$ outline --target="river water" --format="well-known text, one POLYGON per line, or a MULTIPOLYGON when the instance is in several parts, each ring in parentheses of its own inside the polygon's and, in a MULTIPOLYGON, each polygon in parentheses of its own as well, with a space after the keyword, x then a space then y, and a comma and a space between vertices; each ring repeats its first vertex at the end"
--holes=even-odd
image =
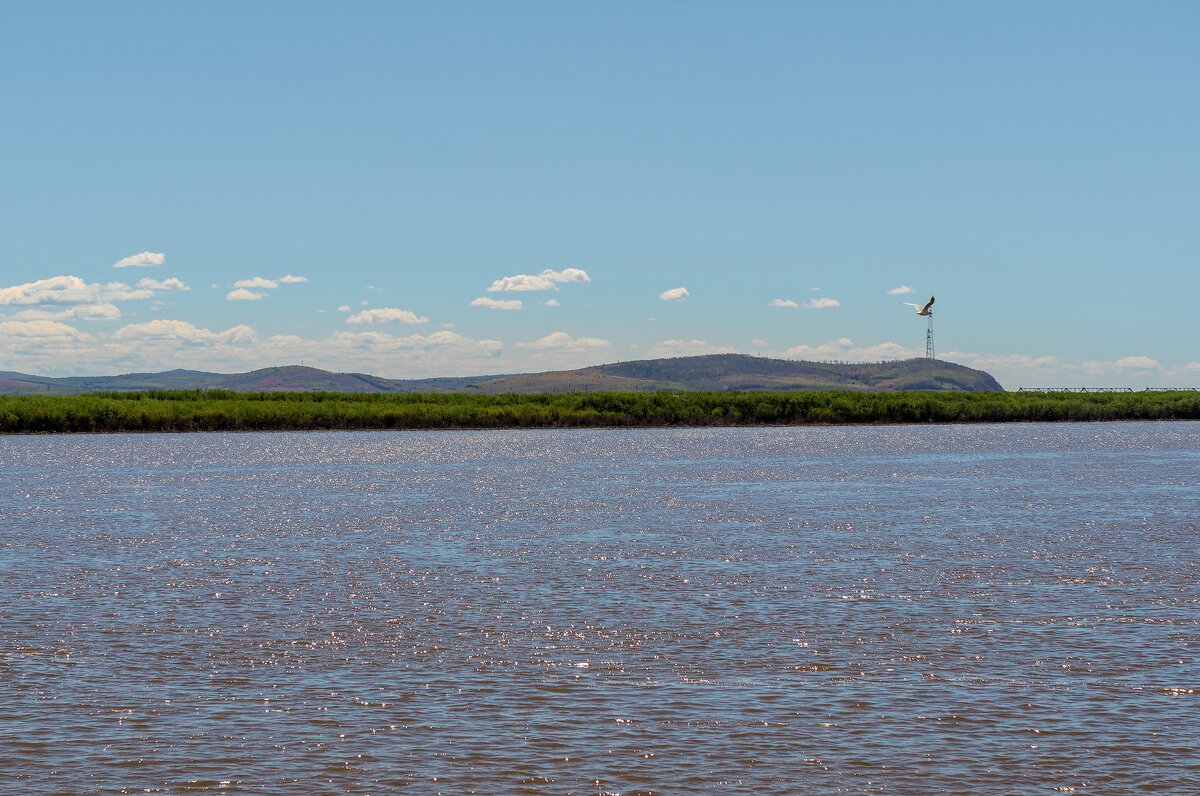
POLYGON ((509 793, 610 794, 1200 792, 1200 423, 1178 422, 968 426, 31 436, 0 438, 0 769, 8 792, 509 793))

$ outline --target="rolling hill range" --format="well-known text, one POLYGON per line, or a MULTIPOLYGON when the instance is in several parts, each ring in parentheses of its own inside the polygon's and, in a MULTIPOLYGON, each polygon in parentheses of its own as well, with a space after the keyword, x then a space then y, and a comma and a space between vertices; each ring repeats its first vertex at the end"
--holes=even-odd
POLYGON ((136 391, 152 389, 224 389, 245 392, 310 392, 314 391, 391 393, 446 392, 505 394, 620 391, 639 392, 700 390, 715 391, 749 391, 846 390, 872 392, 919 390, 956 391, 994 391, 1003 389, 988 373, 941 360, 916 359, 879 363, 829 363, 783 360, 736 354, 711 355, 623 362, 572 370, 510 375, 397 380, 362 374, 335 373, 304 366, 273 367, 234 375, 185 370, 105 376, 55 378, 0 371, 0 395, 69 395, 100 391, 136 391))

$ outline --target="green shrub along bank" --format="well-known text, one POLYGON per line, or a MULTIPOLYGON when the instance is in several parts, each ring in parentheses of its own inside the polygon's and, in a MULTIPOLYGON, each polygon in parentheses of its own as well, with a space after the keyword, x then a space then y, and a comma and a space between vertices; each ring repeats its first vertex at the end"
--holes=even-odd
POLYGON ((81 396, 31 396, 0 397, 0 433, 150 432, 333 429, 417 429, 462 428, 718 426, 751 425, 941 423, 1200 419, 1200 392, 1071 393, 813 392, 696 392, 505 395, 313 393, 245 393, 221 390, 154 391, 98 393, 81 396))

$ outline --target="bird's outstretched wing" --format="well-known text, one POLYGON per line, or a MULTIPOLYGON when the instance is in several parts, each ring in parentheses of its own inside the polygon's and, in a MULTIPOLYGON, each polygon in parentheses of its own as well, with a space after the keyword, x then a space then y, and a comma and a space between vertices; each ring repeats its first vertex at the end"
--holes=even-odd
POLYGON ((912 307, 918 311, 922 309, 920 305, 908 302, 902 302, 904 305, 912 307))
MULTIPOLYGON (((933 304, 935 300, 936 296, 931 296, 931 298, 927 304, 921 309, 921 312, 928 312, 930 308, 933 304)), ((912 305, 915 306, 917 305, 912 305)))

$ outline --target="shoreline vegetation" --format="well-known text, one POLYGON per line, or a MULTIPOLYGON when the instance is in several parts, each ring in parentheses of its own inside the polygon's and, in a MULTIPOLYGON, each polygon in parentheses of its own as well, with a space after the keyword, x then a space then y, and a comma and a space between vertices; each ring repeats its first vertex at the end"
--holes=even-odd
POLYGON ((0 434, 115 432, 191 432, 222 431, 668 427, 792 425, 851 425, 1200 419, 1200 391, 1174 391, 1122 393, 906 392, 797 391, 793 392, 635 392, 476 395, 448 393, 380 394, 376 393, 280 392, 245 393, 228 390, 150 390, 135 392, 101 392, 76 396, 0 396, 0 434))

